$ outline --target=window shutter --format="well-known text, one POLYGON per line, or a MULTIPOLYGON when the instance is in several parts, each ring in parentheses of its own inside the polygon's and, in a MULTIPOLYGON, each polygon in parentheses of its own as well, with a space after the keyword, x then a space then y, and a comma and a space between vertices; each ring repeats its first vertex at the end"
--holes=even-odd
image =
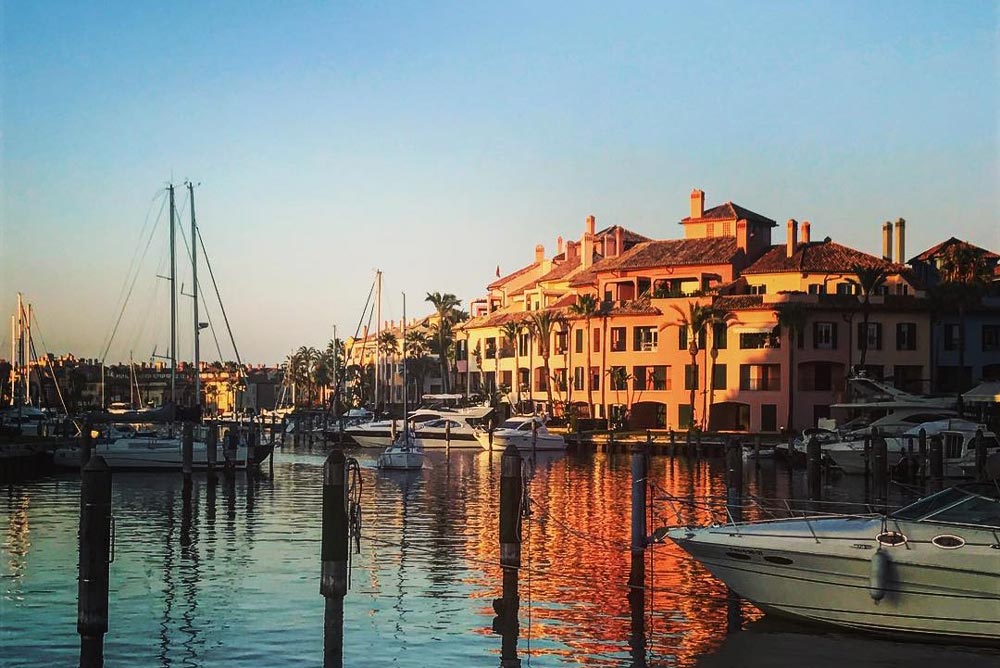
POLYGON ((819 348, 819 323, 814 321, 812 330, 813 338, 813 345, 814 349, 819 348))
POLYGON ((831 324, 831 347, 836 350, 838 346, 837 341, 837 331, 838 329, 836 321, 831 324))

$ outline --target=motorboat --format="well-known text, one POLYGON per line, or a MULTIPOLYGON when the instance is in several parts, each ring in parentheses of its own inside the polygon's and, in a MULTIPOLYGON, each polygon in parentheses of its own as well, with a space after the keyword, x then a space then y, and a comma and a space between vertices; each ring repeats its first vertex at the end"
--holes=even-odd
MULTIPOLYGON (((968 475, 963 467, 974 468, 977 430, 983 433, 983 444, 989 454, 999 447, 996 435, 986 429, 985 425, 957 418, 928 421, 912 427, 902 434, 894 437, 885 437, 887 449, 887 465, 891 468, 897 467, 908 457, 917 454, 919 434, 922 429, 927 437, 940 436, 943 441, 943 454, 944 476, 949 477, 961 477, 968 475)), ((822 449, 827 458, 845 474, 865 474, 866 455, 862 441, 826 443, 822 449)))
POLYGON ((438 419, 426 421, 415 427, 413 437, 416 444, 425 449, 466 448, 480 449, 480 444, 477 439, 476 431, 483 427, 483 421, 492 410, 488 407, 476 412, 454 413, 445 413, 438 419))
MULTIPOLYGON (((402 431, 402 419, 383 419, 358 424, 344 429, 342 433, 348 436, 362 448, 383 448, 392 443, 397 431, 402 431)), ((418 430, 424 423, 448 417, 457 418, 469 417, 482 419, 489 412, 490 408, 476 407, 460 409, 433 409, 421 408, 408 413, 407 421, 411 429, 418 430)))
POLYGON ((667 535, 732 590, 766 612, 855 629, 901 636, 927 636, 952 642, 969 641, 1000 645, 1000 545, 1000 485, 996 481, 959 484, 889 514, 825 515, 668 530, 667 535))
MULTIPOLYGON (((112 470, 166 470, 181 471, 183 467, 183 439, 177 431, 164 433, 148 428, 125 430, 112 428, 95 438, 91 455, 103 457, 112 470)), ((208 448, 204 429, 196 427, 192 445, 192 469, 201 470, 208 468, 208 448)), ((79 468, 81 452, 79 447, 64 447, 54 450, 53 459, 55 465, 67 468, 79 468)), ((247 468, 249 451, 246 433, 240 432, 234 458, 235 468, 247 468)), ((254 448, 253 464, 260 464, 272 453, 272 445, 264 443, 254 448)), ((217 465, 221 467, 225 463, 223 438, 217 445, 217 465)))
MULTIPOLYGON (((512 416, 494 430, 492 436, 492 449, 502 450, 512 443, 521 451, 565 450, 567 446, 564 436, 549 432, 541 416, 512 416)), ((490 437, 489 432, 479 428, 476 432, 476 438, 483 449, 490 449, 490 437)))

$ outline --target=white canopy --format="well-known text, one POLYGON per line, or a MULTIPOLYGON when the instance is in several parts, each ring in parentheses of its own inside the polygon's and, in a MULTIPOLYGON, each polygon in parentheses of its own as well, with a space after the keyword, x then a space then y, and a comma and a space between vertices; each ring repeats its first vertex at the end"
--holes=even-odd
POLYGON ((992 382, 984 382, 972 389, 962 395, 964 401, 971 403, 1000 403, 1000 382, 990 381, 992 382))

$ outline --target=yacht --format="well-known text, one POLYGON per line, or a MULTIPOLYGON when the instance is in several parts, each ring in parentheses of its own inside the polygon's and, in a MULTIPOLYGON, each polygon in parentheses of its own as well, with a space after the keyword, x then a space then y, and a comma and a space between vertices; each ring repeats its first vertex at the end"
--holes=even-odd
MULTIPOLYGON (((521 451, 565 450, 567 445, 563 436, 549 432, 540 416, 513 416, 493 431, 493 450, 504 450, 509 444, 513 444, 521 451)), ((490 445, 488 432, 479 428, 476 433, 476 437, 482 449, 489 449, 490 445)))
MULTIPOLYGON (((402 431, 402 419, 388 420, 383 419, 363 423, 345 428, 342 433, 348 436, 362 448, 384 448, 392 443, 395 430, 402 431)), ((455 419, 467 417, 481 419, 492 409, 479 407, 460 409, 433 409, 421 408, 409 413, 407 421, 411 429, 416 430, 422 427, 425 423, 447 417, 455 419)), ((440 447, 444 447, 443 441, 440 447)))
POLYGON ((1000 576, 998 546, 1000 531, 1000 485, 996 481, 961 484, 928 497, 890 514, 828 515, 668 530, 667 536, 738 594, 766 612, 806 619, 814 622, 898 636, 927 636, 952 642, 969 641, 1000 645, 1000 576))
POLYGON ((446 448, 468 448, 479 449, 480 445, 477 439, 476 430, 482 428, 485 418, 493 409, 486 407, 476 411, 468 411, 461 413, 444 413, 437 419, 426 421, 414 428, 413 438, 416 444, 425 449, 446 448))

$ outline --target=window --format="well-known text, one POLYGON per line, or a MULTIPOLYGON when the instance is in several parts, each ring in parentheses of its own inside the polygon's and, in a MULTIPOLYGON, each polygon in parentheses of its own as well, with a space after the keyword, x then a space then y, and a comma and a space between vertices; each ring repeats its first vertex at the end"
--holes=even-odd
POLYGON ((721 350, 727 348, 727 336, 728 328, 725 322, 721 323, 714 323, 713 326, 713 341, 712 341, 714 348, 721 350))
POLYGON ((620 352, 626 350, 626 327, 613 327, 610 331, 610 350, 613 352, 620 352))
POLYGON ((599 367, 591 367, 590 372, 590 384, 589 386, 590 390, 600 390, 601 382, 601 376, 599 367))
POLYGON ((916 345, 917 327, 916 323, 897 323, 896 328, 896 350, 916 350, 916 345))
POLYGON ((727 389, 727 364, 715 364, 712 373, 712 389, 720 390, 723 389, 727 389))
POLYGON ((909 291, 909 286, 904 283, 900 283, 896 285, 896 295, 908 295, 909 291))
POLYGON ((583 329, 577 329, 574 333, 574 352, 579 354, 584 352, 584 333, 585 333, 583 329))
POLYGON ((624 366, 612 366, 610 369, 610 389, 616 391, 627 390, 628 374, 624 366))
POLYGON ((763 332, 741 332, 739 336, 740 338, 740 349, 751 349, 780 348, 781 339, 773 331, 769 333, 763 332))
POLYGON ((501 385, 511 389, 512 384, 513 372, 510 370, 501 371, 501 385))
POLYGON ((496 343, 496 338, 485 338, 485 343, 484 358, 494 358, 497 352, 496 343))
POLYGON ((698 365, 687 364, 685 367, 685 390, 695 390, 699 389, 698 378, 698 365))
POLYGON ((692 415, 691 406, 688 404, 680 404, 678 407, 678 424, 681 429, 686 429, 692 426, 692 415))
POLYGON ((780 390, 780 365, 774 364, 768 364, 762 365, 755 364, 751 365, 740 365, 740 390, 745 391, 773 391, 780 390))
POLYGON ((682 325, 678 327, 678 349, 684 351, 688 350, 688 328, 682 325))
POLYGON ((855 294, 855 285, 851 283, 847 282, 841 282, 837 284, 837 295, 850 295, 855 294))
POLYGON ((706 237, 710 238, 714 236, 714 224, 712 223, 707 223, 706 228, 706 237))
POLYGON ((554 382, 554 389, 560 392, 565 392, 567 387, 566 380, 567 376, 567 372, 565 368, 558 368, 553 370, 554 382))
POLYGON ((827 293, 825 284, 812 284, 808 286, 808 293, 811 294, 825 295, 827 293))
POLYGON ((522 357, 527 357, 529 354, 529 347, 531 338, 529 333, 523 332, 519 334, 518 354, 522 357))
POLYGON ((924 393, 923 382, 923 367, 920 365, 895 365, 893 373, 893 378, 894 386, 904 391, 919 394, 924 393))
POLYGON ((601 352, 601 329, 595 327, 593 330, 592 342, 593 340, 593 352, 597 353, 601 352))
POLYGON ((960 336, 959 325, 956 323, 945 323, 943 327, 944 329, 944 350, 953 351, 958 349, 958 344, 960 336))
POLYGON ((777 431, 777 406, 774 404, 762 404, 760 408, 760 427, 761 431, 770 432, 777 431))
POLYGON ((568 332, 564 331, 557 331, 554 336, 555 340, 554 354, 560 355, 566 352, 567 346, 568 332))
POLYGON ((548 390, 548 377, 546 376, 544 367, 535 368, 535 384, 534 391, 543 392, 548 390))
POLYGON ((584 389, 584 367, 575 367, 573 371, 573 389, 579 391, 584 389))
POLYGON ((664 365, 657 365, 653 366, 637 366, 633 367, 633 388, 637 391, 664 391, 670 389, 669 372, 669 367, 664 365))
POLYGON ((724 222, 722 225, 723 232, 723 236, 732 236, 731 227, 731 222, 724 222))
POLYGON ((658 333, 657 328, 653 326, 647 326, 643 327, 633 327, 633 350, 638 351, 657 351, 658 333))
POLYGON ((831 322, 815 322, 813 328, 813 337, 814 349, 837 349, 837 323, 831 322))
POLYGON ((994 352, 1000 350, 1000 325, 982 325, 982 352, 994 352))
POLYGON ((857 326, 857 346, 858 350, 864 349, 867 342, 867 350, 882 350, 882 323, 872 322, 867 323, 867 331, 866 331, 864 322, 859 322, 857 326))
POLYGON ((749 285, 750 294, 755 295, 762 295, 767 294, 767 286, 763 284, 761 285, 749 285))
POLYGON ((647 366, 633 366, 633 389, 637 391, 642 391, 647 389, 647 366))
POLYGON ((651 376, 652 378, 651 389, 655 391, 663 391, 671 389, 671 385, 669 375, 670 366, 660 365, 650 367, 652 371, 651 376))

